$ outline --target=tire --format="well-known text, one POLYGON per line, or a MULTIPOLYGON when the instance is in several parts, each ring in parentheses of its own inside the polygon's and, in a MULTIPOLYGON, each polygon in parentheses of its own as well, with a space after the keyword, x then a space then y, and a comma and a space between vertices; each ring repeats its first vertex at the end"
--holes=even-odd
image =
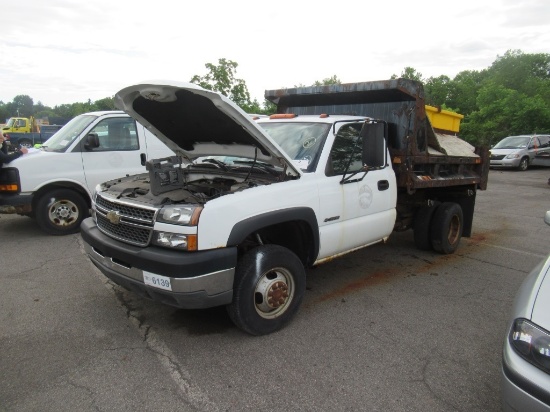
POLYGON ((520 171, 526 171, 528 168, 529 164, 529 160, 527 157, 523 157, 525 158, 522 158, 519 164, 518 169, 520 171))
POLYGON ((19 146, 22 147, 30 148, 33 147, 32 141, 31 141, 27 139, 21 139, 18 143, 19 146))
POLYGON ((444 254, 451 254, 455 252, 459 245, 463 229, 463 213, 461 207, 457 203, 447 202, 439 205, 436 210, 432 219, 430 230, 432 248, 437 252, 444 254))
POLYGON ((57 189, 46 193, 40 197, 36 205, 35 213, 37 222, 41 229, 47 233, 53 235, 65 235, 79 232, 81 221, 89 215, 89 209, 87 204, 83 197, 78 193, 69 189, 57 189))
POLYGON ((414 242, 416 247, 421 250, 432 250, 432 246, 430 228, 431 222, 434 214, 440 202, 436 202, 433 206, 421 206, 416 213, 413 224, 414 242))
POLYGON ((248 333, 254 335, 265 335, 279 330, 294 316, 302 302, 306 284, 305 271, 301 261, 295 254, 288 249, 277 245, 262 245, 246 253, 238 263, 234 281, 233 302, 227 306, 228 314, 236 326, 248 333))

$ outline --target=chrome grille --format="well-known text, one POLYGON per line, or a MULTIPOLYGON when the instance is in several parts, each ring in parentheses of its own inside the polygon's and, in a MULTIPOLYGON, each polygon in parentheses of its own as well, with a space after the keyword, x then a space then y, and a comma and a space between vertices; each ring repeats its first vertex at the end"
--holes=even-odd
POLYGON ((155 210, 139 208, 125 204, 112 202, 98 195, 96 199, 96 206, 100 209, 106 212, 115 210, 120 212, 120 214, 131 218, 137 219, 141 221, 152 223, 154 218, 155 210))
POLYGON ((150 228, 131 225, 122 222, 119 224, 112 224, 106 217, 99 213, 96 214, 97 220, 97 224, 100 230, 109 236, 134 245, 141 246, 147 246, 150 240, 152 233, 152 227, 150 228))
POLYGON ((95 213, 97 225, 101 232, 112 238, 137 246, 144 247, 150 243, 153 232, 154 218, 157 209, 140 208, 123 202, 119 202, 107 199, 98 194, 95 200, 95 213), (112 217, 109 212, 115 212, 112 217), (118 217, 118 219, 112 219, 118 217))
POLYGON ((490 160, 502 160, 505 156, 506 155, 491 155, 490 160))

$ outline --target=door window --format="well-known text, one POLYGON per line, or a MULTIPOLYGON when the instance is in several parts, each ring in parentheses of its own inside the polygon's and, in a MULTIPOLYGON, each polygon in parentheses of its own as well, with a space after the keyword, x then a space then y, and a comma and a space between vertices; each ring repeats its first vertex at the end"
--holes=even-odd
POLYGON ((122 151, 135 150, 139 149, 139 143, 137 134, 135 121, 130 118, 109 118, 101 121, 89 132, 97 134, 99 141, 99 147, 93 150, 96 151, 122 151))
POLYGON ((359 134, 364 123, 353 123, 344 125, 337 132, 334 143, 332 147, 327 166, 326 171, 327 176, 343 175, 348 170, 348 174, 361 171, 363 167, 362 156, 362 139, 359 134), (349 169, 347 168, 349 163, 349 169))

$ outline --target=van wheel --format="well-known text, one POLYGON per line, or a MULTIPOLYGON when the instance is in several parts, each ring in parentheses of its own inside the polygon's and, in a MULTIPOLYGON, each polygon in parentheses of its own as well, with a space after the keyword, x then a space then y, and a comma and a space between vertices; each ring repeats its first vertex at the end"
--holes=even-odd
POLYGON ((526 171, 528 168, 529 162, 527 157, 523 157, 525 158, 522 158, 519 164, 518 169, 520 171, 526 171))
POLYGON ((63 235, 77 233, 80 229, 80 225, 83 219, 89 215, 89 209, 85 200, 79 193, 69 189, 57 189, 46 193, 40 197, 36 205, 35 213, 37 222, 41 229, 47 233, 53 235, 63 235))
POLYGON ((435 202, 435 204, 431 206, 424 206, 420 207, 416 213, 414 220, 413 225, 414 242, 416 247, 421 250, 432 250, 430 227, 432 221, 433 215, 437 208, 440 202, 435 202))
POLYGON ((453 254, 458 247, 462 234, 463 226, 463 213, 461 207, 457 203, 447 202, 439 205, 436 210, 432 220, 430 230, 432 247, 437 252, 445 254, 453 254))
POLYGON ((228 314, 235 325, 244 331, 253 335, 265 335, 281 329, 296 313, 302 301, 306 286, 305 271, 301 261, 295 254, 286 248, 276 245, 262 245, 246 253, 238 263, 234 281, 233 302, 227 306, 228 314))

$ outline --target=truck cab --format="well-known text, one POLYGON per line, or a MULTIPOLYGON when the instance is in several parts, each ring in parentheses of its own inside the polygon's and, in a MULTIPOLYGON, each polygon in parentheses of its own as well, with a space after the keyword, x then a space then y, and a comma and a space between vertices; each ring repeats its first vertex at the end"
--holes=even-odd
POLYGON ((36 121, 33 117, 29 118, 21 117, 10 117, 7 122, 2 128, 3 135, 4 134, 12 132, 17 133, 30 133, 37 130, 37 125, 36 121))

